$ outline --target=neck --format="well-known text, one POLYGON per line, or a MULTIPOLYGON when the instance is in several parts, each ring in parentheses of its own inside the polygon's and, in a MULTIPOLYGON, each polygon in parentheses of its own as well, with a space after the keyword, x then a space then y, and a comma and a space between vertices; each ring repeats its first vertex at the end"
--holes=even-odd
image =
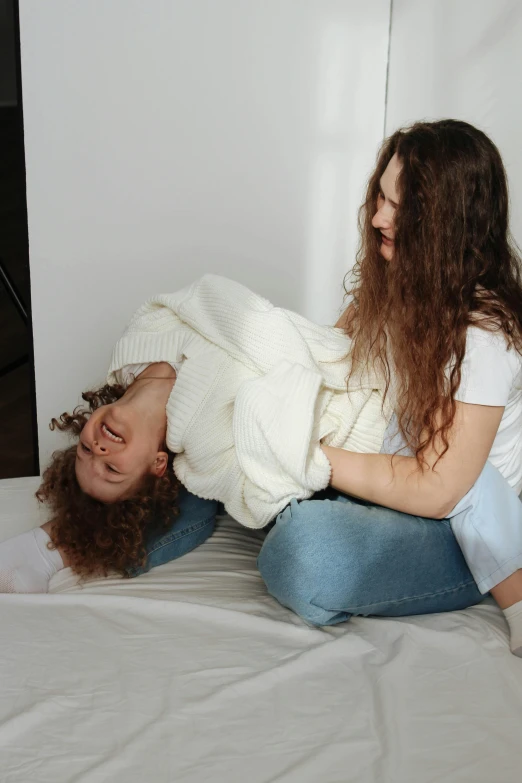
POLYGON ((128 399, 133 399, 137 396, 140 397, 144 394, 157 394, 162 395, 166 393, 168 397, 176 379, 176 372, 170 364, 163 362, 150 364, 129 386, 126 391, 124 397, 128 399))
POLYGON ((137 380, 143 380, 150 379, 175 381, 176 377, 176 372, 169 362, 157 362, 149 365, 139 376, 137 380))
POLYGON ((176 373, 169 363, 152 363, 128 388, 123 396, 113 404, 120 406, 130 406, 150 421, 151 425, 166 431, 166 406, 176 379, 176 373))

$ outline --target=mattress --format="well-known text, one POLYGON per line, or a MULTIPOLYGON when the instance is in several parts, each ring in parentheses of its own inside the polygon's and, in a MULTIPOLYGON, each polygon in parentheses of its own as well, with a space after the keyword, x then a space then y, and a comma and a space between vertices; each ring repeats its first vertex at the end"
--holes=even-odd
MULTIPOLYGON (((130 581, 110 576, 80 585, 69 568, 56 574, 46 595, 0 595, 0 682, 0 783, 171 783, 269 783, 367 783, 452 781, 515 783, 521 780, 522 712, 522 661, 509 654, 506 621, 490 599, 467 611, 396 619, 360 618, 333 627, 311 628, 268 595, 254 563, 263 539, 263 531, 247 530, 223 515, 212 537, 190 554, 130 581)), ((0 539, 43 523, 32 497, 38 478, 0 482, 0 539)))

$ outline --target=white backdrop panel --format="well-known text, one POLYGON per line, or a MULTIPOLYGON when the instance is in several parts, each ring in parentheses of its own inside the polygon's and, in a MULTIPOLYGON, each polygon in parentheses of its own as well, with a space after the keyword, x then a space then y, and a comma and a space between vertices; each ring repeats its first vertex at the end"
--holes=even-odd
POLYGON ((500 149, 509 177, 512 205, 512 231, 518 243, 522 243, 522 159, 520 155, 520 128, 522 124, 522 103, 519 96, 519 81, 522 70, 522 4, 517 0, 412 0, 393 0, 386 128, 387 135, 402 125, 421 119, 457 118, 472 123, 488 134, 500 149))
POLYGON ((353 262, 357 208, 382 135, 390 0, 265 0, 262 4, 240 0, 104 0, 20 0, 22 69, 37 403, 42 463, 60 441, 48 429, 49 418, 76 404, 80 390, 102 381, 112 345, 135 308, 152 293, 180 288, 207 270, 237 278, 269 298, 321 322, 333 322, 342 303, 342 277, 353 262))

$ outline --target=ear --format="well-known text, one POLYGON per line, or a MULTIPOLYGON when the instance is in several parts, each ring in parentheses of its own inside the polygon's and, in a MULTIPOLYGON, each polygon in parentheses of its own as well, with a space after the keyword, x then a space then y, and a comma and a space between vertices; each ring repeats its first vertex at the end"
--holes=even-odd
POLYGON ((155 459, 151 470, 152 474, 158 477, 162 477, 165 473, 168 465, 168 454, 165 452, 158 452, 155 459))

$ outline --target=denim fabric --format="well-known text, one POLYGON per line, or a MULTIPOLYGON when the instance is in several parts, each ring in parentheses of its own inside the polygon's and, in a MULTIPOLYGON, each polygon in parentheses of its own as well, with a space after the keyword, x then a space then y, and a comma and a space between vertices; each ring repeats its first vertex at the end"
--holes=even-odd
POLYGON ((178 558, 194 549, 205 541, 214 532, 215 522, 218 505, 216 501, 202 499, 190 493, 183 487, 179 499, 180 514, 174 518, 172 526, 168 531, 152 536, 147 543, 147 561, 143 567, 137 567, 128 571, 128 577, 134 577, 146 572, 152 568, 178 558))
POLYGON ((328 490, 307 501, 293 501, 277 518, 266 537, 258 557, 257 565, 270 593, 280 602, 314 625, 331 625, 347 620, 353 615, 400 616, 451 611, 466 608, 484 599, 467 565, 448 520, 434 520, 411 516, 328 490))
MULTIPOLYGON (((522 504, 514 491, 491 463, 487 463, 474 486, 445 520, 433 520, 409 515, 347 496, 328 489, 305 501, 293 500, 266 530, 267 534, 257 560, 257 565, 269 592, 280 602, 314 625, 331 625, 348 619, 353 615, 400 616, 458 610, 479 603, 487 590, 522 566, 522 504)), ((180 499, 180 512, 169 531, 149 539, 147 564, 128 573, 132 577, 191 551, 211 535, 220 503, 200 499, 183 489, 180 499)))

